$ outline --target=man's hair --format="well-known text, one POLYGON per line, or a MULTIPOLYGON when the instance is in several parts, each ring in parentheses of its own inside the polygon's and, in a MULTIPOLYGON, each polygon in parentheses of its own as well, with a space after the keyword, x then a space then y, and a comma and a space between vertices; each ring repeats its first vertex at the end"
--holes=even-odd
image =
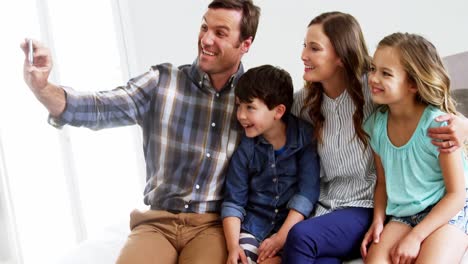
POLYGON ((252 36, 252 42, 255 38, 255 37, 259 21, 260 13, 260 8, 253 4, 252 0, 213 0, 208 6, 208 8, 217 9, 217 8, 232 9, 242 11, 242 19, 240 25, 240 42, 252 36))
POLYGON ((292 80, 290 74, 285 70, 269 65, 263 65, 258 67, 252 68, 243 74, 240 78, 235 89, 235 94, 239 101, 245 103, 250 103, 255 99, 259 99, 263 101, 270 110, 281 104, 285 105, 286 109, 285 113, 283 116, 284 119, 290 111, 293 101, 293 93, 294 93, 292 80))

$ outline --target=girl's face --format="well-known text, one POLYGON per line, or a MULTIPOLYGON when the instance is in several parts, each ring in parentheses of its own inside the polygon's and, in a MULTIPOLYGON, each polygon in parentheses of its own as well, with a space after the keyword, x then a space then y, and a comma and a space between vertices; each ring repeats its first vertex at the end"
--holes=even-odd
POLYGON ((305 37, 304 46, 301 57, 304 63, 304 71, 303 80, 310 82, 322 82, 334 77, 338 70, 338 67, 341 67, 341 60, 337 55, 333 46, 329 39, 323 31, 323 26, 320 24, 314 24, 309 26, 305 37))
POLYGON ((396 49, 392 47, 384 47, 386 46, 377 48, 372 61, 368 79, 373 101, 378 104, 384 104, 388 105, 401 103, 409 100, 413 100, 417 90, 415 85, 411 82, 409 80, 408 76, 401 63, 400 56, 396 49))

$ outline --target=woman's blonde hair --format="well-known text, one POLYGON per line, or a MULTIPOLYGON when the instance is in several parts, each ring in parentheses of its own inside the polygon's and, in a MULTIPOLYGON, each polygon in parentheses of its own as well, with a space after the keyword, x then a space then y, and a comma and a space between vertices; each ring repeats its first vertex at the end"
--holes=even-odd
MULTIPOLYGON (((363 75, 367 73, 370 65, 370 58, 360 25, 354 17, 348 14, 339 12, 326 12, 316 17, 309 23, 308 27, 315 24, 322 25, 323 31, 330 41, 337 55, 341 59, 346 76, 346 81, 350 85, 346 88, 355 106, 355 111, 353 115, 353 123, 357 136, 366 148, 368 144, 368 136, 362 127, 364 119, 364 107, 365 101, 363 93, 363 75)), ((321 110, 321 106, 323 99, 323 88, 321 83, 306 82, 307 96, 304 102, 304 106, 301 111, 308 109, 307 113, 312 121, 314 128, 314 137, 320 143, 322 143, 322 133, 325 119, 321 110)))
POLYGON ((386 47, 394 47, 400 56, 400 61, 404 69, 408 76, 409 80, 415 84, 418 90, 417 99, 424 103, 433 105, 437 107, 442 111, 448 113, 457 114, 454 101, 450 94, 450 80, 447 72, 444 67, 441 59, 434 45, 422 36, 416 34, 402 33, 397 32, 387 36, 380 41, 377 48, 386 47))

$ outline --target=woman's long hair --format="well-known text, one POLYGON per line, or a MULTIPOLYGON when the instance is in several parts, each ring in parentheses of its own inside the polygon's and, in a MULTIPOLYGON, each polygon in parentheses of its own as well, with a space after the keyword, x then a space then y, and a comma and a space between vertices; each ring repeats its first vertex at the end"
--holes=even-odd
MULTIPOLYGON (((362 127, 364 119, 364 107, 365 101, 363 93, 363 75, 367 73, 370 65, 370 59, 360 25, 354 17, 348 14, 339 12, 327 12, 316 17, 309 23, 308 27, 315 24, 321 24, 325 34, 332 44, 344 67, 347 83, 349 84, 346 88, 356 108, 353 117, 353 122, 356 134, 366 148, 368 144, 368 136, 362 127)), ((322 133, 325 119, 321 111, 321 106, 323 99, 323 87, 320 83, 310 82, 306 82, 307 95, 305 99, 304 106, 301 110, 309 109, 308 114, 314 126, 314 137, 320 143, 322 143, 322 133)))

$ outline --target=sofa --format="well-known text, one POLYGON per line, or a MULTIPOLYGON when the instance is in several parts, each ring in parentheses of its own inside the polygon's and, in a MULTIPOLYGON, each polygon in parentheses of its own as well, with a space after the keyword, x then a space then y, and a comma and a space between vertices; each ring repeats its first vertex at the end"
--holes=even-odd
MULTIPOLYGON (((129 232, 128 227, 128 219, 126 219, 106 229, 99 238, 93 238, 83 242, 58 259, 51 261, 52 263, 67 264, 81 264, 85 263, 92 264, 96 263, 104 264, 109 263, 114 263, 120 250, 124 243, 129 232)), ((444 58, 444 63, 448 71, 451 78, 451 82, 452 94, 457 102, 457 110, 468 117, 468 51, 450 56, 444 58)), ((346 264, 361 264, 364 262, 360 259, 343 262, 346 264)), ((468 264, 468 254, 465 254, 461 264, 468 264)))

